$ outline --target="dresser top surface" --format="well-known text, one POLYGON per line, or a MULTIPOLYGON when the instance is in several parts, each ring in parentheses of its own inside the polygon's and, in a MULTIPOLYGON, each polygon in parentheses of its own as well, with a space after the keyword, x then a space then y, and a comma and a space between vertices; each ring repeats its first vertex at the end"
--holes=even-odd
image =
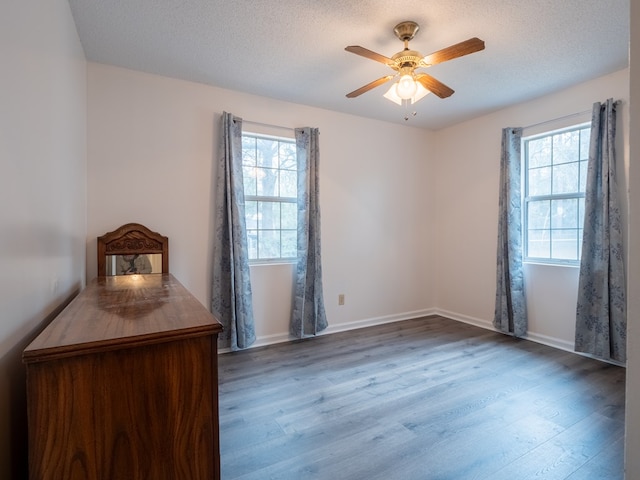
POLYGON ((27 363, 61 357, 173 340, 179 338, 218 334, 223 328, 213 315, 171 274, 150 274, 143 275, 109 276, 95 278, 43 331, 23 352, 23 360, 27 363))

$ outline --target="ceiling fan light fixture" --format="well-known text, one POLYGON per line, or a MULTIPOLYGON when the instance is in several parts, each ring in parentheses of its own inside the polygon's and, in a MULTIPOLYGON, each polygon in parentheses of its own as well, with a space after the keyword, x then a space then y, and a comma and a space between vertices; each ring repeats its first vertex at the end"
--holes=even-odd
POLYGON ((399 105, 402 105, 403 99, 398 96, 397 94, 396 87, 396 83, 393 83, 391 86, 383 96, 389 100, 399 105))
POLYGON ((428 94, 431 92, 423 86, 420 82, 416 82, 417 89, 415 94, 412 98, 411 101, 412 104, 417 102, 423 98, 428 94))
POLYGON ((417 84, 415 80, 411 74, 403 74, 400 78, 396 84, 396 93, 400 98, 404 100, 408 100, 412 98, 416 93, 417 89, 417 84))
POLYGON ((399 96, 397 92, 398 83, 397 82, 391 85, 391 86, 383 96, 389 100, 401 106, 404 104, 413 104, 417 102, 431 92, 425 88, 420 82, 415 82, 416 89, 415 94, 407 99, 404 99, 399 96))

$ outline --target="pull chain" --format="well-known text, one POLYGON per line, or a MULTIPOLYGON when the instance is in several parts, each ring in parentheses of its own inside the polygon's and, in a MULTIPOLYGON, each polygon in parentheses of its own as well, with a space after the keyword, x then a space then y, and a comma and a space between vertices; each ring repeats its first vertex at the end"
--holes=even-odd
POLYGON ((405 108, 406 112, 404 118, 405 121, 409 121, 411 117, 414 117, 418 114, 415 110, 411 112, 410 110, 411 102, 408 98, 407 100, 402 100, 403 105, 405 108))

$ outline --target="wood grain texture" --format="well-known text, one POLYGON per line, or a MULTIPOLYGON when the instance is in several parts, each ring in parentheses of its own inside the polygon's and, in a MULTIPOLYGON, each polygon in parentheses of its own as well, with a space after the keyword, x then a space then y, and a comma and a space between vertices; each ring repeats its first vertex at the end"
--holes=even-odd
POLYGON ((94 278, 81 294, 75 298, 59 317, 54 321, 24 350, 23 357, 25 362, 30 363, 65 356, 102 351, 112 348, 121 348, 125 345, 134 346, 165 341, 167 337, 174 338, 219 333, 223 328, 204 306, 170 274, 151 274, 102 277, 94 278))
POLYGON ((29 371, 28 396, 47 400, 33 403, 29 419, 34 425, 29 438, 30 453, 34 459, 30 473, 32 479, 93 479, 137 478, 172 479, 179 478, 200 479, 213 479, 214 464, 213 443, 215 424, 212 406, 214 394, 212 364, 212 343, 211 338, 202 337, 155 345, 37 363, 29 371))
POLYGON ((485 46, 485 42, 475 37, 474 37, 467 40, 430 54, 423 58, 423 63, 429 66, 432 66, 440 63, 458 58, 462 56, 484 50, 485 46))
POLYGON ((625 369, 528 341, 516 339, 440 317, 430 317, 323 336, 314 339, 220 355, 220 410, 222 475, 224 479, 422 480, 509 479, 623 479, 623 461, 625 369))
POLYGON ((189 479, 210 480, 219 477, 218 405, 217 396, 217 333, 222 329, 214 317, 170 275, 100 277, 75 299, 25 351, 23 359, 27 366, 27 403, 29 430, 29 472, 31 480, 189 479))

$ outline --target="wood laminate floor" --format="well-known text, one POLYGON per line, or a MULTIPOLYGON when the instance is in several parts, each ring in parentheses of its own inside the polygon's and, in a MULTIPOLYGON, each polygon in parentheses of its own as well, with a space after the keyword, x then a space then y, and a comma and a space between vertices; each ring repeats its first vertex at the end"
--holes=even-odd
POLYGON ((317 337, 312 339, 221 355, 219 359, 220 385, 220 429, 222 480, 279 480, 457 480, 476 479, 499 480, 561 479, 574 480, 623 479, 625 369, 532 342, 520 340, 441 317, 428 317, 317 337))

